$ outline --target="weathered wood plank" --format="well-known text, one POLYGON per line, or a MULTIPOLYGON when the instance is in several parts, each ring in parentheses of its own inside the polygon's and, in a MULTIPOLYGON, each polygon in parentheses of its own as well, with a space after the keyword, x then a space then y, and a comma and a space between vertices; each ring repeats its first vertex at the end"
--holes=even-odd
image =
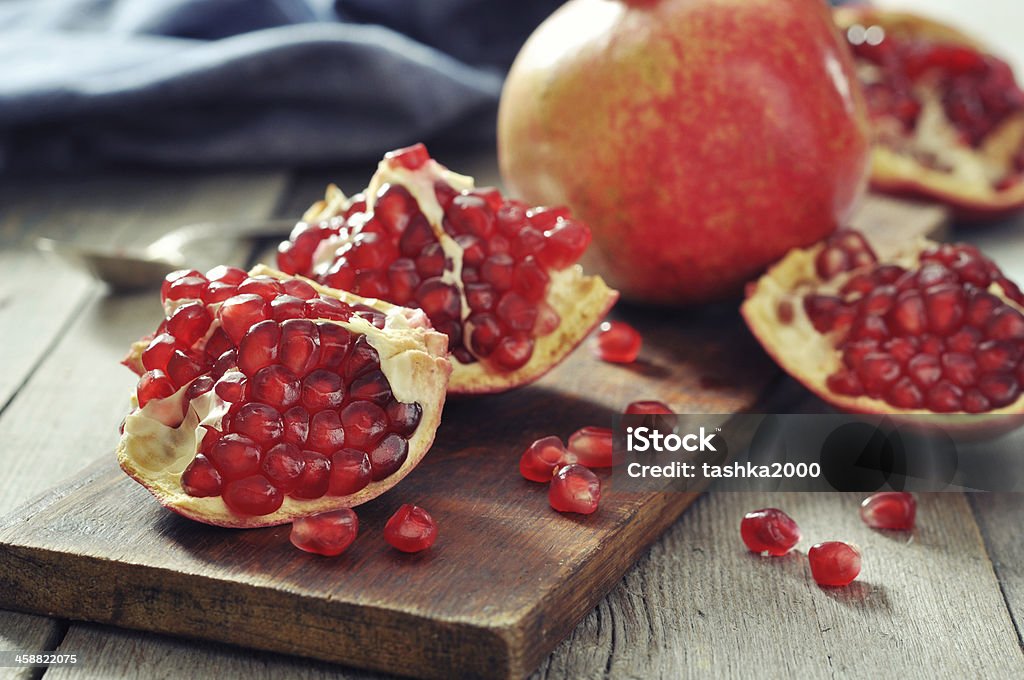
POLYGON ((950 677, 1016 677, 1024 667, 1024 659, 966 500, 960 494, 926 494, 919 497, 919 525, 913 535, 872 531, 862 524, 856 511, 861 496, 842 494, 765 494, 711 493, 693 507, 543 665, 534 678, 615 677, 744 677, 757 668, 772 676, 809 678, 868 677, 932 678, 938 669, 950 677), (800 523, 804 538, 794 554, 781 558, 762 558, 745 551, 737 529, 743 513, 761 507, 781 507, 800 523), (810 580, 805 551, 815 542, 839 539, 858 543, 864 554, 862 578, 846 589, 821 589, 810 580))
POLYGON ((989 556, 1014 623, 1019 642, 1024 643, 1024 544, 1021 539, 1021 523, 1024 518, 1024 493, 999 493, 969 495, 970 502, 984 537, 989 556))

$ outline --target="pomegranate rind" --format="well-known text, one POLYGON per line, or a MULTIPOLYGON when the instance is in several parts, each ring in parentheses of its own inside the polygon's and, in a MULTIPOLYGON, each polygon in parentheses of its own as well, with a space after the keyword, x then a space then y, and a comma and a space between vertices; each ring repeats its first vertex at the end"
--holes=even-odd
MULTIPOLYGON (((870 183, 873 189, 893 195, 937 200, 951 207, 959 218, 967 222, 981 222, 1004 218, 1024 209, 1024 180, 999 190, 989 177, 1005 173, 1012 165, 1014 156, 1024 147, 1024 113, 1009 115, 975 150, 958 142, 956 129, 945 119, 940 101, 935 92, 919 87, 915 90, 921 98, 922 111, 913 142, 932 152, 941 152, 943 160, 953 168, 952 172, 939 171, 920 162, 911 155, 900 153, 878 142, 872 146, 870 183)), ((843 31, 856 24, 882 26, 887 35, 968 46, 982 53, 992 52, 985 45, 955 28, 922 16, 905 12, 890 12, 864 7, 843 7, 832 10, 836 25, 843 31)))
MULTIPOLYGON (((485 359, 467 365, 452 357, 453 370, 448 390, 450 394, 481 394, 502 392, 537 380, 566 358, 605 316, 620 296, 597 275, 585 275, 580 265, 572 265, 564 269, 547 271, 551 279, 544 301, 554 309, 562 321, 555 330, 543 336, 534 336, 534 350, 528 362, 519 368, 511 371, 498 368, 485 359)), ((417 203, 447 255, 461 261, 456 242, 443 228, 444 211, 438 202, 434 190, 435 182, 441 181, 458 190, 471 190, 475 186, 473 178, 453 172, 432 158, 415 170, 395 166, 386 159, 380 163, 364 194, 372 209, 378 189, 387 184, 404 187, 417 203)), ((327 186, 324 198, 316 202, 305 211, 301 222, 315 224, 342 215, 348 207, 350 200, 335 184, 327 186)))
MULTIPOLYGON (((409 437, 408 457, 395 473, 348 496, 326 496, 316 499, 298 499, 287 496, 279 510, 267 515, 255 516, 240 515, 229 509, 220 496, 192 497, 182 489, 181 475, 197 453, 202 418, 217 417, 217 410, 225 405, 212 391, 192 401, 181 424, 175 424, 182 412, 185 386, 166 399, 154 399, 141 409, 137 409, 137 399, 132 397, 133 412, 126 417, 123 434, 117 448, 118 463, 128 475, 147 488, 164 507, 191 519, 213 525, 234 528, 253 528, 283 524, 301 517, 346 507, 355 507, 376 498, 396 485, 416 467, 431 447, 442 413, 452 368, 447 356, 447 336, 432 329, 421 312, 335 290, 307 281, 322 295, 329 295, 350 304, 366 304, 389 316, 384 331, 357 317, 347 322, 322 319, 317 321, 340 325, 354 333, 365 335, 380 356, 381 370, 388 379, 395 398, 405 403, 418 402, 423 410, 417 430, 409 437)), ((292 277, 263 266, 258 266, 250 272, 251 276, 270 276, 284 280, 292 277)), ((129 366, 137 359, 131 352, 125 362, 129 366)))
MULTIPOLYGON (((894 420, 924 429, 938 427, 956 436, 966 438, 995 436, 1024 425, 1024 395, 1006 407, 978 414, 958 413, 940 414, 924 409, 902 409, 882 400, 864 396, 854 397, 833 392, 826 385, 827 378, 843 366, 841 351, 835 348, 832 336, 816 331, 804 309, 803 298, 812 293, 829 295, 838 291, 847 280, 866 268, 853 269, 825 282, 816 274, 815 259, 826 244, 820 243, 808 248, 794 250, 774 265, 758 280, 749 284, 740 311, 749 328, 765 350, 779 366, 817 396, 838 410, 856 414, 892 416, 894 420), (792 317, 788 324, 781 321, 778 310, 785 307, 792 317)), ((897 264, 911 270, 917 266, 919 253, 937 244, 922 237, 910 244, 865 235, 880 262, 897 264)), ((996 283, 987 290, 1010 306, 1024 312, 1024 308, 1007 298, 996 283)))

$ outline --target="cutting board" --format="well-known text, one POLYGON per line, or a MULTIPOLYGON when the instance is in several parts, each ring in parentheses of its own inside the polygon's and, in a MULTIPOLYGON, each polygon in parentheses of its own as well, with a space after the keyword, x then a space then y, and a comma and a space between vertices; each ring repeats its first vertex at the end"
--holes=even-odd
MULTIPOLYGON (((302 554, 288 543, 289 526, 243 531, 221 529, 191 522, 161 508, 148 493, 118 470, 113 454, 0 522, 0 607, 222 642, 413 676, 515 678, 529 674, 618 581, 642 553, 697 497, 691 493, 627 493, 606 482, 600 508, 593 516, 560 515, 549 508, 544 485, 524 481, 518 474, 518 456, 532 440, 550 433, 564 437, 585 424, 609 426, 612 416, 635 399, 660 399, 681 412, 730 413, 753 409, 780 375, 746 331, 733 304, 690 310, 656 311, 621 306, 615 314, 640 329, 645 345, 639 362, 626 366, 601 363, 583 346, 539 383, 501 395, 448 402, 433 450, 399 488, 358 509, 361 531, 354 545, 339 558, 302 554), (403 501, 426 507, 440 524, 439 540, 431 550, 409 556, 390 549, 381 536, 385 521, 403 501)), ((865 207, 860 224, 871 229, 934 232, 942 214, 877 201, 865 207)))

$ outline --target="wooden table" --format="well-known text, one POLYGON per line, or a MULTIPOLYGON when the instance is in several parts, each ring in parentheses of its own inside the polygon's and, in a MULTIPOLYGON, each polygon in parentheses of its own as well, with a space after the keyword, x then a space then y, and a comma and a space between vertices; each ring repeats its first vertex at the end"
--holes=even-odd
MULTIPOLYGON (((933 494, 920 497, 920 527, 906 545, 862 527, 856 511, 860 496, 833 494, 719 494, 706 495, 675 524, 625 578, 536 671, 536 677, 711 677, 772 673, 792 677, 930 677, 939 669, 952 676, 1007 677, 1024 675, 1020 628, 1024 614, 1024 549, 1018 536, 1024 500, 1020 495, 933 494), (863 578, 847 589, 823 591, 809 582, 804 554, 766 561, 747 552, 738 540, 738 521, 744 512, 762 506, 781 506, 799 518, 806 537, 854 537, 864 550, 863 578)), ((131 173, 85 178, 5 181, 0 187, 0 462, 0 514, 5 514, 102 456, 111 456, 134 376, 118 364, 130 341, 156 327, 159 311, 151 293, 110 297, 103 286, 38 255, 29 246, 38 234, 97 244, 143 243, 174 226, 197 220, 297 216, 331 178, 352 190, 367 179, 368 167, 351 174, 331 172, 131 173)), ((85 661, 76 668, 50 668, 44 678, 193 677, 221 676, 370 677, 364 673, 295 658, 16 613, 0 612, 0 650, 54 650, 79 653, 85 661)), ((1024 224, 1006 224, 976 236, 1019 279, 1024 278, 1024 224)), ((452 165, 493 182, 492 162, 452 165)), ((247 254, 226 248, 209 257, 243 265, 247 254)), ((0 677, 39 677, 32 669, 0 669, 0 677)), ((800 388, 780 377, 776 390, 801 395, 800 388)))

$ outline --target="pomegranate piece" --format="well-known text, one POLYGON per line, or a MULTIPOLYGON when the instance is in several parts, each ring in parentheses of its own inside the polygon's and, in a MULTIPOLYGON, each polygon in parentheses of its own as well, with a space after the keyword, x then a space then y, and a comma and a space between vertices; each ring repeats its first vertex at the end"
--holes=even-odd
POLYGON ((437 537, 438 529, 436 522, 425 509, 411 504, 403 504, 388 520, 384 529, 384 537, 388 544, 402 552, 414 553, 429 549, 435 542, 437 537))
POLYGON ((670 407, 662 402, 654 400, 640 400, 629 403, 624 412, 629 415, 637 414, 650 415, 657 415, 662 414, 671 415, 675 413, 670 407))
POLYGON ((834 406, 854 412, 963 414, 1000 412, 1001 418, 931 421, 961 430, 1008 428, 1020 423, 1010 415, 1024 412, 1019 375, 1024 355, 1024 301, 1016 285, 1008 281, 996 265, 972 245, 923 242, 877 254, 866 244, 863 250, 872 254, 849 269, 816 267, 817 280, 804 275, 812 262, 837 262, 841 258, 822 255, 837 250, 839 243, 852 243, 849 231, 840 231, 821 244, 792 252, 750 287, 741 311, 754 334, 782 367, 834 406), (784 325, 775 311, 783 300, 799 311, 784 325), (807 356, 824 357, 807 362, 807 356))
POLYGON ((905 531, 914 529, 916 516, 916 500, 912 494, 905 492, 880 492, 865 498, 860 507, 860 517, 871 528, 905 531))
POLYGON ((527 480, 545 483, 550 482, 555 472, 559 467, 576 461, 575 457, 568 453, 563 443, 558 437, 548 436, 535 441, 525 450, 520 459, 519 467, 522 476, 527 480))
POLYGON ((742 540, 749 550, 762 555, 781 556, 787 554, 799 541, 801 537, 801 532, 796 522, 781 510, 773 508, 766 508, 747 513, 741 521, 740 529, 742 540))
POLYGON ((137 343, 125 363, 142 372, 137 390, 139 409, 126 418, 118 456, 123 468, 172 509, 197 520, 227 526, 265 526, 364 502, 388 490, 416 465, 429 447, 440 417, 450 364, 445 357, 446 337, 430 329, 421 311, 399 308, 314 286, 262 267, 239 280, 237 269, 211 270, 212 281, 189 272, 172 275, 166 286, 169 313, 154 340, 137 343), (222 302, 206 302, 209 287, 231 282, 240 292, 222 302), (392 389, 392 380, 400 374, 402 402, 392 389), (166 371, 145 366, 166 364, 166 371), (400 356, 398 363, 380 357, 400 356))
POLYGON ((861 7, 846 7, 835 10, 836 23, 845 30, 865 93, 871 119, 874 142, 871 177, 873 188, 894 193, 909 193, 948 203, 964 216, 975 220, 1002 216, 1024 208, 1024 126, 1024 94, 1007 63, 986 51, 982 45, 954 28, 920 16, 861 7))
POLYGON ((594 352, 597 357, 604 361, 612 363, 633 363, 639 354, 642 344, 642 336, 631 326, 623 322, 607 321, 601 324, 594 343, 594 352))
POLYGON ((857 578, 861 569, 861 554, 857 548, 847 543, 836 541, 818 543, 811 547, 807 553, 812 575, 816 583, 822 586, 836 586, 840 587, 848 585, 857 578))
POLYGON ((576 431, 569 437, 567 451, 575 457, 577 462, 589 468, 598 468, 613 467, 614 463, 613 454, 613 433, 612 429, 593 426, 587 426, 576 431))
POLYGON ((290 536, 291 544, 306 552, 327 556, 337 556, 346 550, 357 537, 359 524, 357 514, 350 508, 342 508, 337 510, 320 513, 306 517, 298 518, 293 521, 290 536))
POLYGON ((582 465, 574 463, 560 467, 556 472, 550 483, 548 496, 551 507, 557 511, 567 513, 592 514, 598 509, 601 493, 600 481, 594 473, 582 465))
MULTIPOLYGON (((473 187, 472 179, 452 173, 431 158, 422 144, 386 154, 364 194, 348 199, 332 186, 323 201, 313 205, 278 252, 278 264, 286 273, 306 276, 329 286, 423 310, 434 328, 447 335, 454 367, 450 388, 453 392, 491 392, 504 390, 536 379, 568 354, 587 334, 618 296, 598 278, 584 276, 575 264, 590 242, 589 229, 563 209, 532 208, 502 195, 495 189, 473 187)), ((262 313, 250 299, 244 309, 229 311, 249 319, 262 313)), ((239 295, 263 290, 253 283, 238 285, 239 295)))

